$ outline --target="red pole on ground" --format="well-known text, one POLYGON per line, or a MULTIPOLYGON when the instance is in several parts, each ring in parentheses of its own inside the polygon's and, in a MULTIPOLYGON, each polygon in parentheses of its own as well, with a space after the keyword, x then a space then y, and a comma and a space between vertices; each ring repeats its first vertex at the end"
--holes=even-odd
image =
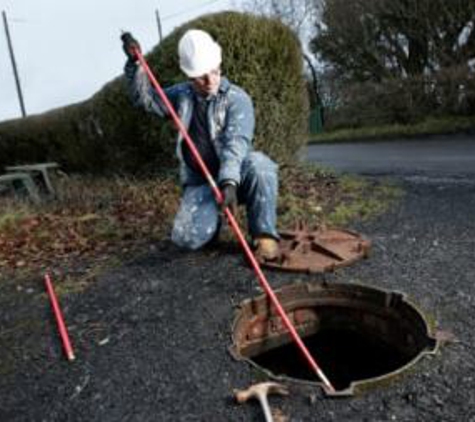
POLYGON ((71 344, 66 326, 64 320, 61 309, 58 302, 49 274, 45 274, 45 283, 47 291, 54 313, 58 326, 64 350, 66 354, 68 360, 71 361, 75 359, 75 356, 71 344))
MULTIPOLYGON (((237 222, 229 208, 225 208, 225 214, 231 227, 239 241, 256 274, 261 286, 273 304, 287 329, 313 371, 317 374, 329 391, 333 393, 335 389, 317 364, 289 319, 262 271, 259 264, 247 242, 237 222)), ((135 49, 135 54, 143 68, 147 74, 150 81, 168 110, 177 128, 181 134, 213 191, 219 205, 222 203, 224 198, 195 145, 166 95, 150 69, 140 50, 135 49)))

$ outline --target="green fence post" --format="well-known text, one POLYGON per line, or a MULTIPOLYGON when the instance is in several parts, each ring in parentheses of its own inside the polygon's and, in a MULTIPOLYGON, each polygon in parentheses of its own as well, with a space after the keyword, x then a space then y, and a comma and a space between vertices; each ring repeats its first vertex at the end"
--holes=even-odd
POLYGON ((309 117, 309 128, 310 134, 314 135, 323 132, 323 121, 322 116, 323 108, 320 106, 318 106, 311 110, 309 117))

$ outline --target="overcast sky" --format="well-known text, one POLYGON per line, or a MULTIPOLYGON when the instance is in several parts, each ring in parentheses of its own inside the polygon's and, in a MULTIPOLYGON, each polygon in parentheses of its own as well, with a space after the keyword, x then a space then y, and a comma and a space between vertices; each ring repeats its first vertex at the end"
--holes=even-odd
MULTIPOLYGON (((6 11, 22 88, 27 114, 35 114, 58 107, 87 99, 111 79, 122 73, 124 59, 120 39, 120 29, 129 30, 140 42, 144 51, 149 51, 158 41, 158 29, 154 11, 158 8, 162 19, 162 31, 165 36, 177 26, 199 15, 236 8, 237 1, 229 0, 75 0, 0 0, 0 10, 6 11)), ((21 113, 2 18, 0 36, 0 121, 21 117, 21 113)))

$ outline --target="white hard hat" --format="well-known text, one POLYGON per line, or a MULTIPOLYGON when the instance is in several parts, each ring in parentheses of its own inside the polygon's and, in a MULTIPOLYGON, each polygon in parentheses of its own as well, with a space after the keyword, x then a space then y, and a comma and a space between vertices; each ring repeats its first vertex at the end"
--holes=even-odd
POLYGON ((215 42, 209 34, 201 30, 191 29, 186 32, 181 38, 178 45, 178 51, 181 70, 190 78, 194 78, 202 76, 219 67, 222 60, 221 48, 219 44, 215 42))

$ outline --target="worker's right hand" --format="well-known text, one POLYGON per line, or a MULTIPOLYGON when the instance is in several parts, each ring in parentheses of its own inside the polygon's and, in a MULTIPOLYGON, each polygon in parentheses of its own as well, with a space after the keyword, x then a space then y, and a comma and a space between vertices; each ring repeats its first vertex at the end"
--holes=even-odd
POLYGON ((137 56, 136 51, 141 51, 140 45, 139 45, 138 41, 134 38, 130 32, 125 32, 121 35, 121 39, 123 43, 123 49, 125 53, 129 60, 133 62, 137 61, 138 57, 137 56))
POLYGON ((221 210, 223 213, 225 209, 229 207, 230 211, 235 215, 237 214, 238 203, 237 192, 237 186, 233 183, 225 183, 221 186, 223 197, 223 201, 221 204, 221 210))

